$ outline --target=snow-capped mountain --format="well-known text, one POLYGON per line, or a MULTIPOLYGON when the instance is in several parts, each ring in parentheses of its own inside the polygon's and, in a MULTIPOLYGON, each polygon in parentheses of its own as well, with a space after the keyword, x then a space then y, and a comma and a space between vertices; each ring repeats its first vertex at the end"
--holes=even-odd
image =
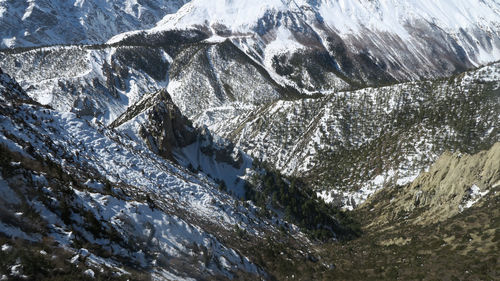
MULTIPOLYGON (((370 1, 366 0, 347 1, 339 0, 311 1, 286 1, 282 0, 264 1, 218 1, 194 0, 182 7, 177 13, 165 16, 154 28, 146 32, 150 36, 167 30, 196 29, 206 32, 211 41, 220 41, 229 38, 273 72, 292 80, 301 74, 293 71, 287 73, 284 69, 296 66, 296 53, 307 57, 319 52, 340 74, 358 82, 374 82, 415 79, 425 77, 442 76, 500 59, 500 7, 497 1, 489 0, 435 1, 385 0, 370 1)), ((131 36, 137 36, 143 32, 136 31, 131 33, 118 35, 109 42, 117 42, 131 36)), ((310 70, 305 74, 314 75, 310 70)))
POLYGON ((157 22, 167 14, 176 12, 188 0, 154 0, 138 1, 132 0, 128 1, 116 0, 48 0, 18 1, 0 0, 0 48, 26 47, 59 44, 100 44, 117 34, 128 31, 153 27, 157 22))
MULTIPOLYGON (((210 1, 197 0, 189 2, 173 14, 167 15, 152 28, 117 35, 108 42, 113 46, 73 46, 0 52, 0 66, 17 77, 21 84, 34 99, 44 104, 50 104, 55 108, 97 118, 106 124, 110 123, 145 94, 167 87, 174 102, 188 118, 201 125, 208 125, 214 132, 223 120, 229 120, 246 112, 254 106, 284 98, 289 99, 304 95, 331 93, 343 90, 410 80, 448 76, 482 64, 500 59, 499 47, 500 41, 499 4, 493 1, 384 1, 210 1)), ((133 6, 130 1, 115 5, 109 2, 77 2, 87 8, 79 12, 89 14, 100 13, 100 6, 113 7, 120 12, 129 10, 119 5, 133 6)), ((114 34, 117 29, 112 32, 96 32, 100 34, 114 34)), ((146 4, 141 4, 142 10, 148 10, 146 4)), ((5 8, 15 7, 5 2, 5 8)), ((114 20, 109 26, 120 23, 114 20)), ((69 34, 61 31, 54 34, 69 34)))
POLYGON ((246 0, 36 0, 22 1, 0 0, 0 279, 26 279, 171 280, 314 280, 419 279, 436 271, 453 280, 448 263, 462 265, 471 280, 495 280, 498 245, 498 153, 500 137, 500 3, 496 0, 272 0, 268 1, 246 0))
MULTIPOLYGON (((442 77, 488 62, 499 59, 499 5, 494 1, 349 1, 210 1, 196 0, 186 4, 175 13, 165 16, 154 28, 119 34, 109 41, 110 45, 50 47, 0 52, 0 66, 16 76, 31 97, 60 111, 71 111, 88 120, 95 118, 105 124, 124 123, 120 119, 127 115, 128 131, 140 136, 139 130, 146 119, 134 107, 139 101, 152 106, 157 99, 149 95, 165 88, 179 111, 197 126, 207 126, 210 131, 233 140, 238 146, 258 159, 272 162, 274 167, 288 174, 315 175, 331 167, 317 157, 334 152, 361 149, 381 137, 387 122, 392 122, 408 108, 435 111, 440 109, 422 108, 421 103, 430 99, 456 100, 452 92, 472 91, 485 96, 483 108, 492 108, 477 118, 486 121, 483 132, 471 141, 489 143, 497 137, 493 120, 496 97, 488 94, 496 85, 483 88, 484 79, 495 80, 498 63, 466 75, 467 79, 457 78, 451 85, 437 81, 412 82, 377 88, 363 88, 368 84, 378 85, 396 81, 442 77), (436 88, 429 91, 429 82, 436 88), (364 87, 357 91, 345 91, 364 87)), ((430 152, 430 148, 406 150, 408 160, 433 155, 424 163, 407 162, 403 172, 398 165, 377 172, 369 171, 354 184, 374 191, 396 173, 398 177, 411 179, 450 146, 443 145, 430 152)), ((435 142, 442 139, 433 135, 436 128, 415 130, 415 138, 435 142)), ((326 189, 353 186, 353 182, 327 183, 321 179, 316 185, 326 185, 326 189)), ((186 152, 187 157, 179 162, 197 167, 202 159, 186 152)), ((367 197, 364 193, 347 197, 362 201, 367 197)), ((454 135, 446 126, 441 128, 444 135, 454 135)), ((145 142, 153 151, 162 152, 154 144, 145 142)), ((416 148, 416 140, 407 140, 416 148)), ((200 142, 189 144, 197 148, 200 142)))

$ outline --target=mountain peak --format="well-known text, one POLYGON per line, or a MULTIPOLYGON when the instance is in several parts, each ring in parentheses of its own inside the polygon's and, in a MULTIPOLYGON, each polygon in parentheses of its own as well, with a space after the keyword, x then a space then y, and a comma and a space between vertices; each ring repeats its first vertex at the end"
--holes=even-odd
MULTIPOLYGON (((447 29, 456 31, 460 28, 466 28, 472 25, 481 24, 499 23, 498 19, 500 11, 498 4, 491 0, 482 1, 478 0, 441 1, 385 0, 356 0, 352 1, 338 0, 273 0, 269 1, 219 0, 214 1, 202 0, 194 0, 182 7, 176 14, 168 15, 157 24, 157 28, 184 28, 199 25, 223 25, 234 31, 244 32, 254 29, 267 14, 290 13, 295 13, 309 23, 318 20, 325 23, 338 32, 345 34, 357 33, 364 28, 374 31, 385 31, 402 35, 406 25, 412 24, 416 21, 423 21, 447 29)), ((282 16, 276 16, 277 20, 282 16)))

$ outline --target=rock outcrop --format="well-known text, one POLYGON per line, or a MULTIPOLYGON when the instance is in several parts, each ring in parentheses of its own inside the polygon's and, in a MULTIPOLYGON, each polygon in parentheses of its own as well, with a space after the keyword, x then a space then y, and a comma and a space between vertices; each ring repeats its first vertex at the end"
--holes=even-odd
POLYGON ((139 116, 146 119, 140 126, 138 133, 143 139, 152 151, 167 159, 174 160, 172 152, 174 148, 181 148, 193 143, 197 139, 197 135, 190 122, 187 118, 182 115, 178 108, 173 102, 169 94, 166 90, 161 90, 151 96, 146 96, 143 100, 132 106, 121 116, 109 126, 116 128, 131 119, 139 116))
MULTIPOLYGON (((385 221, 389 222, 402 217, 415 224, 425 225, 446 220, 474 206, 482 204, 482 197, 489 196, 496 196, 500 187, 500 142, 496 142, 491 149, 473 155, 445 152, 431 167, 428 172, 421 173, 412 183, 399 188, 391 194, 390 203, 375 224, 385 221)), ((376 196, 366 203, 380 207, 385 203, 375 201, 380 197, 376 196)))

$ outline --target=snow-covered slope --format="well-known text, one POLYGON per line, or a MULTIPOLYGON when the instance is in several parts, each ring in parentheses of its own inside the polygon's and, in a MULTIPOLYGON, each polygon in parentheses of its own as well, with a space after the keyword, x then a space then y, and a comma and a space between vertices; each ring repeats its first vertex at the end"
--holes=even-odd
POLYGON ((306 17, 309 10, 317 11, 326 23, 344 35, 358 32, 365 27, 374 31, 385 31, 397 34, 403 38, 409 35, 405 30, 405 25, 418 20, 425 20, 447 30, 456 30, 460 28, 466 28, 473 24, 486 25, 498 22, 499 9, 495 1, 460 0, 456 1, 441 0, 437 1, 424 0, 420 1, 408 0, 379 0, 375 1, 357 0, 352 1, 338 0, 322 0, 318 1, 296 0, 247 1, 243 0, 226 1, 222 0, 209 1, 203 0, 194 0, 184 7, 177 13, 166 17, 157 24, 158 28, 187 28, 197 25, 225 25, 230 31, 247 32, 258 27, 258 21, 262 19, 268 14, 291 12, 296 13, 302 13, 306 17))
POLYGON ((128 107, 141 99, 144 93, 156 91, 168 85, 168 68, 170 57, 162 50, 144 47, 102 48, 74 47, 47 47, 28 51, 10 54, 0 54, 1 61, 0 66, 19 79, 21 86, 27 90, 28 94, 42 104, 48 104, 59 111, 71 111, 80 115, 98 119, 104 123, 108 123, 112 121, 125 111, 128 107))
MULTIPOLYGON (((210 127, 219 134, 232 140, 242 149, 257 159, 267 162, 287 174, 307 176, 311 183, 324 190, 328 202, 342 197, 341 205, 355 205, 363 201, 371 194, 386 185, 395 183, 401 185, 412 181, 422 169, 426 169, 444 150, 475 152, 480 148, 487 147, 500 139, 500 129, 498 125, 500 114, 500 62, 447 79, 405 83, 377 88, 368 88, 352 91, 335 93, 316 98, 293 100, 281 100, 250 109, 241 115, 210 127), (331 190, 333 196, 327 196, 331 190), (344 199, 342 194, 349 194, 344 199)), ((213 109, 212 116, 224 116, 226 111, 213 109)))
POLYGON ((136 142, 126 136, 97 124, 92 124, 73 113, 64 113, 42 106, 31 100, 9 75, 0 74, 0 143, 2 150, 2 164, 0 186, 2 194, 10 194, 12 198, 2 205, 4 215, 0 224, 0 234, 40 242, 43 236, 51 237, 61 246, 76 254, 71 263, 84 261, 88 267, 125 273, 122 268, 125 263, 152 273, 160 278, 177 278, 217 276, 231 278, 239 271, 260 275, 265 274, 246 258, 221 243, 216 235, 233 231, 236 226, 257 237, 274 228, 255 215, 255 208, 251 204, 244 207, 235 204, 235 199, 219 189, 215 182, 201 173, 195 174, 156 155, 140 142, 136 142), (3 220, 6 216, 20 209, 21 204, 35 208, 38 220, 44 224, 41 229, 26 228, 21 222, 3 220), (96 246, 112 254, 104 258, 95 250, 96 246), (89 242, 94 249, 78 248, 89 242), (191 259, 204 260, 201 264, 187 262, 191 259), (18 163, 5 162, 7 159, 18 159, 18 163), (185 266, 175 266, 176 262, 185 266))
POLYGON ((59 44, 103 43, 108 39, 117 34, 127 31, 152 27, 159 20, 167 14, 176 12, 188 0, 149 0, 143 1, 129 0, 125 1, 119 0, 44 0, 18 1, 0 0, 0 48, 26 47, 59 44))
MULTIPOLYGON (((200 29, 217 40, 228 37, 238 42, 245 38, 242 48, 262 62, 271 62, 275 57, 287 52, 282 48, 272 48, 277 44, 292 46, 292 50, 302 49, 326 51, 332 59, 332 62, 341 73, 359 82, 373 82, 383 80, 404 80, 435 76, 441 76, 500 59, 500 4, 492 0, 455 1, 363 0, 349 1, 337 0, 315 1, 245 1, 241 0, 229 1, 218 1, 196 0, 188 3, 176 13, 165 17, 152 29, 146 34, 160 34, 166 30, 187 29, 200 29), (265 45, 259 46, 261 40, 265 45), (376 75, 371 72, 382 72, 376 75), (283 27, 287 32, 279 30, 283 27), (294 44, 286 43, 291 40, 294 44)), ((137 31, 129 34, 120 34, 109 42, 117 42, 142 33, 137 31)), ((277 62, 267 68, 278 71, 277 62)))
POLYGON ((75 113, 56 110, 31 99, 17 82, 0 69, 0 196, 0 241, 18 253, 24 251, 20 258, 11 262, 2 258, 0 272, 2 279, 27 275, 25 279, 58 276, 86 275, 115 280, 129 279, 140 280, 151 277, 155 280, 215 280, 267 278, 278 272, 272 264, 289 260, 288 255, 281 257, 274 254, 276 243, 285 244, 297 263, 310 259, 310 237, 335 240, 348 239, 357 233, 351 226, 344 226, 345 214, 329 208, 308 189, 298 189, 279 173, 269 172, 229 141, 213 135, 206 127, 196 129, 174 104, 166 90, 146 94, 108 126, 75 113), (32 260, 24 258, 34 253, 26 243, 54 254, 46 257, 36 257, 43 262, 43 272, 33 272, 32 260), (273 201, 263 192, 283 192, 284 188, 292 190, 293 201, 273 201), (271 186, 269 176, 279 183, 279 187, 271 186), (5 272, 5 264, 17 270, 5 272), (45 259, 56 261, 57 266, 45 259))

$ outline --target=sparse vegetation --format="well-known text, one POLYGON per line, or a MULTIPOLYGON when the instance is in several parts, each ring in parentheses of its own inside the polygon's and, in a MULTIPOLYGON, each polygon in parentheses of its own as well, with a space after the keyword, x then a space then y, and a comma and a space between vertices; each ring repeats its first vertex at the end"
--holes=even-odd
POLYGON ((269 208, 278 210, 284 213, 286 219, 300 227, 312 237, 320 240, 324 240, 335 237, 341 239, 351 239, 360 235, 361 231, 359 226, 348 214, 328 205, 316 197, 316 193, 300 179, 296 178, 286 178, 278 172, 274 171, 268 166, 263 175, 257 176, 253 181, 254 187, 247 183, 246 190, 246 198, 254 201, 257 206, 261 207, 265 215, 269 208))

